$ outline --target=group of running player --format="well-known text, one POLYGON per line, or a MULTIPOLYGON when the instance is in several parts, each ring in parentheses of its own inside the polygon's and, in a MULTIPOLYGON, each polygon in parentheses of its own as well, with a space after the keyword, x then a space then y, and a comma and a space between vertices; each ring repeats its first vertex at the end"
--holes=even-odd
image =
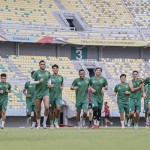
MULTIPOLYGON (((42 59, 39 63, 40 70, 34 71, 31 72, 31 80, 26 83, 23 92, 26 97, 27 111, 28 123, 31 117, 32 123, 31 127, 32 129, 36 127, 38 130, 41 126, 41 105, 43 100, 44 108, 44 114, 42 126, 45 130, 47 127, 46 123, 49 114, 50 120, 50 129, 59 128, 59 123, 60 114, 62 103, 62 92, 64 84, 64 79, 59 73, 59 66, 55 64, 52 66, 53 74, 51 75, 49 71, 45 70, 46 66, 46 62, 42 59), (37 122, 37 127, 35 126, 37 122)), ((108 89, 108 84, 106 79, 102 75, 102 68, 99 67, 95 69, 95 76, 89 79, 85 77, 85 72, 83 69, 79 70, 79 78, 74 80, 71 86, 71 90, 75 90, 76 96, 76 109, 77 113, 76 118, 78 128, 85 126, 85 122, 87 115, 89 109, 89 128, 95 129, 100 127, 100 123, 103 104, 104 94, 108 89), (82 109, 83 113, 82 119, 80 122, 81 114, 82 109), (92 119, 94 124, 92 126, 92 119)), ((146 121, 147 126, 149 126, 150 118, 150 77, 144 79, 140 79, 138 71, 132 71, 133 78, 128 84, 126 81, 126 75, 123 73, 120 77, 121 83, 116 85, 114 91, 117 97, 117 101, 120 115, 120 120, 123 129, 125 126, 126 121, 130 127, 132 123, 134 128, 137 128, 140 117, 141 105, 141 100, 143 95, 144 100, 145 112, 147 120, 146 121)), ((4 127, 6 116, 6 111, 8 100, 8 95, 11 91, 11 85, 6 82, 6 73, 1 74, 0 91, 0 107, 1 129, 5 128, 4 127)), ((110 113, 109 108, 106 101, 104 110, 105 114, 105 119, 106 126, 107 128, 107 122, 109 122, 111 126, 113 123, 108 120, 110 113)))

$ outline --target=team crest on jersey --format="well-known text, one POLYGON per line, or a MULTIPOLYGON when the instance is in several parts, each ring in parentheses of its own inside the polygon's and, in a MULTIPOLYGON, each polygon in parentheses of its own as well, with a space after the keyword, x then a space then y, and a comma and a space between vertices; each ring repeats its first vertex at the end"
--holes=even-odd
POLYGON ((43 75, 39 74, 37 75, 40 77, 43 75))

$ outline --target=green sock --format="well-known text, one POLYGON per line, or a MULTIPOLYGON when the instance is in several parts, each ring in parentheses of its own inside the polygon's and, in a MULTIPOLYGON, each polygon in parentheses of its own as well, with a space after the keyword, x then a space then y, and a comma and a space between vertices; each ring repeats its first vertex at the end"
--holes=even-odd
POLYGON ((55 122, 58 122, 59 119, 57 118, 55 118, 55 122))
POLYGON ((54 124, 53 123, 53 120, 50 120, 50 125, 54 124))

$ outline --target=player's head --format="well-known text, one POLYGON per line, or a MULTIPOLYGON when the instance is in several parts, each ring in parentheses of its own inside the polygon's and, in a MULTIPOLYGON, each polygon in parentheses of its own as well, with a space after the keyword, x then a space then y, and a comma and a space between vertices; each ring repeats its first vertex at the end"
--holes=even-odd
POLYGON ((100 76, 102 73, 102 68, 98 67, 95 69, 95 74, 96 76, 100 76))
POLYGON ((40 68, 41 70, 45 70, 46 66, 46 62, 43 60, 42 59, 39 63, 40 68))
POLYGON ((6 82, 7 76, 5 73, 2 73, 1 76, 1 82, 4 83, 6 82))
POLYGON ((105 105, 109 104, 107 103, 109 102, 105 102, 105 105))
POLYGON ((60 67, 56 64, 55 63, 52 67, 53 72, 54 74, 58 74, 59 68, 60 67))
POLYGON ((138 78, 139 74, 139 72, 135 70, 132 72, 132 75, 135 80, 136 79, 138 78))
POLYGON ((79 77, 82 79, 86 78, 85 77, 85 71, 82 69, 80 69, 79 72, 79 77))
POLYGON ((124 83, 126 82, 126 74, 121 74, 120 77, 121 82, 124 83))
POLYGON ((32 71, 31 73, 31 77, 32 77, 35 71, 32 71))

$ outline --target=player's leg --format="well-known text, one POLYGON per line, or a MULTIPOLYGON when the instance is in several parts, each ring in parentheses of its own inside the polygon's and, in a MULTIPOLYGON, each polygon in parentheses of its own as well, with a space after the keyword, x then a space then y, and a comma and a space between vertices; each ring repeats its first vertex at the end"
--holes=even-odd
POLYGON ((44 107, 45 109, 44 114, 43 127, 45 130, 47 128, 46 123, 48 117, 49 109, 49 96, 45 96, 43 97, 44 107))
POLYGON ((27 103, 26 118, 27 116, 27 124, 30 124, 31 122, 31 107, 29 103, 27 103))
POLYGON ((31 118, 32 122, 31 129, 34 129, 36 125, 36 106, 34 105, 32 105, 31 114, 31 118))
POLYGON ((98 101, 98 108, 97 121, 97 126, 99 129, 101 118, 101 112, 103 104, 103 101, 99 103, 98 101))
POLYGON ((136 113, 135 119, 134 128, 138 128, 138 125, 140 118, 141 105, 141 101, 139 99, 137 102, 136 100, 136 104, 135 115, 136 113))
POLYGON ((4 127, 6 119, 6 110, 2 110, 2 120, 1 129, 4 129, 4 127))
POLYGON ((93 112, 93 116, 94 126, 93 124, 92 128, 97 128, 97 123, 98 109, 98 102, 96 100, 92 100, 92 104, 93 112))
MULTIPOLYGON (((89 126, 87 127, 91 128, 92 126, 93 113, 92 107, 90 107, 89 112, 89 126)), ((92 105, 91 104, 91 106, 92 106, 92 105)))
POLYGON ((36 99, 36 113, 37 125, 37 129, 39 129, 41 125, 40 126, 41 113, 41 101, 42 103, 41 99, 36 99))
POLYGON ((76 116, 77 127, 80 129, 81 128, 80 117, 82 106, 82 104, 76 104, 77 115, 76 116))
POLYGON ((127 122, 127 126, 131 126, 130 125, 129 112, 129 105, 127 104, 126 103, 124 107, 125 113, 125 118, 127 122))
POLYGON ((147 115, 149 118, 149 122, 150 120, 150 101, 148 101, 147 104, 148 112, 147 110, 147 115))
POLYGON ((88 104, 87 101, 83 103, 82 106, 83 113, 82 122, 82 126, 85 126, 85 122, 87 115, 88 108, 88 104))
POLYGON ((134 125, 134 120, 135 106, 135 100, 131 100, 130 98, 130 105, 129 103, 130 110, 129 119, 130 117, 130 122, 132 125, 133 127, 134 125))
POLYGON ((49 109, 50 123, 50 129, 54 129, 54 114, 55 108, 52 104, 49 109))
POLYGON ((8 101, 6 99, 4 102, 3 100, 2 109, 2 120, 1 129, 4 129, 6 118, 6 113, 7 105, 8 101))
POLYGON ((0 126, 1 128, 2 120, 2 105, 0 105, 0 126))
POLYGON ((61 108, 62 104, 62 100, 60 99, 56 99, 55 103, 56 107, 56 109, 55 114, 56 112, 55 116, 55 120, 54 123, 57 129, 58 127, 59 129, 59 124, 58 123, 59 121, 61 108))

